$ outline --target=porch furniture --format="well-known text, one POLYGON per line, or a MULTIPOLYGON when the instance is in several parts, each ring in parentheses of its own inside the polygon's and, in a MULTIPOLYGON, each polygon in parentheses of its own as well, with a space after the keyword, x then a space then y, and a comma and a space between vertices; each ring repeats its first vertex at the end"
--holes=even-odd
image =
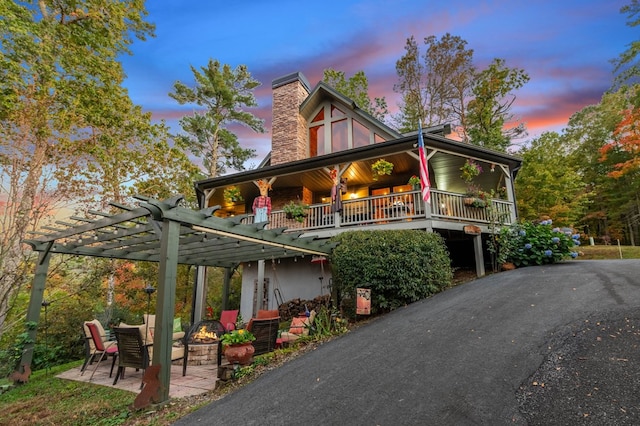
POLYGON ((205 344, 217 344, 217 365, 220 366, 222 358, 221 336, 227 332, 222 322, 215 320, 202 320, 191 327, 186 334, 184 340, 184 351, 183 372, 183 376, 185 375, 187 366, 190 346, 205 344))
MULTIPOLYGON (((114 386, 120 378, 124 378, 125 367, 129 367, 136 368, 136 372, 141 369, 144 371, 150 365, 150 358, 148 345, 144 344, 139 327, 115 327, 113 330, 115 334, 119 349, 118 364, 118 368, 116 376, 113 383, 114 386)), ((141 389, 144 383, 141 381, 141 389)))
POLYGON ((313 324, 316 314, 315 310, 312 310, 308 318, 306 315, 302 316, 294 317, 291 322, 290 327, 288 331, 283 331, 280 335, 279 341, 280 339, 282 344, 287 344, 293 342, 297 340, 303 336, 308 336, 311 328, 313 324))
POLYGON ((235 325, 237 321, 239 310, 222 310, 220 317, 220 322, 223 326, 226 331, 229 332, 235 329, 235 325))
MULTIPOLYGON (((133 329, 138 332, 142 346, 144 346, 147 358, 148 358, 148 363, 151 363, 153 356, 153 335, 155 328, 150 326, 152 324, 131 325, 123 323, 120 323, 119 327, 114 328, 114 332, 119 329, 133 329)), ((186 355, 183 338, 185 333, 181 331, 173 334, 173 337, 181 337, 173 342, 171 349, 171 361, 175 361, 182 360, 183 363, 186 363, 185 358, 185 353, 186 355)), ((125 336, 125 338, 129 338, 129 336, 125 336)), ((137 363, 137 360, 132 363, 137 363)), ((183 376, 185 373, 183 370, 183 376)), ((135 367, 139 369, 140 367, 135 367)), ((134 333, 129 331, 127 332, 134 333)))
MULTIPOLYGON (((259 355, 273 351, 276 347, 276 341, 278 337, 278 333, 280 317, 278 316, 268 318, 252 318, 247 326, 247 330, 251 332, 255 336, 256 340, 252 342, 255 349, 254 355, 259 355)), ((274 313, 279 311, 275 310, 276 311, 264 311, 274 313)))
MULTIPOLYGON (((172 341, 180 341, 185 336, 185 332, 182 330, 180 318, 174 318, 173 324, 173 328, 172 341)), ((151 337, 153 336, 155 329, 155 324, 156 314, 144 314, 143 319, 144 323, 148 326, 149 331, 148 332, 151 337)))
MULTIPOLYGON (((98 327, 93 321, 89 322, 85 322, 84 325, 89 331, 93 345, 95 349, 92 354, 90 359, 92 362, 96 355, 100 355, 93 370, 89 381, 91 381, 100 363, 105 357, 112 356, 112 364, 109 377, 111 378, 116 359, 119 353, 119 349, 117 345, 112 342, 105 343, 98 327)), ((83 375, 87 364, 87 359, 80 375, 83 375)))
MULTIPOLYGON (((81 371, 83 372, 87 366, 93 363, 97 359, 95 358, 101 354, 97 351, 94 343, 89 329, 86 325, 87 322, 83 322, 83 334, 85 342, 85 358, 81 371)), ((107 334, 105 330, 99 320, 95 319, 89 322, 94 323, 97 327, 103 343, 106 347, 113 345, 115 345, 115 341, 111 341, 107 338, 107 334)))

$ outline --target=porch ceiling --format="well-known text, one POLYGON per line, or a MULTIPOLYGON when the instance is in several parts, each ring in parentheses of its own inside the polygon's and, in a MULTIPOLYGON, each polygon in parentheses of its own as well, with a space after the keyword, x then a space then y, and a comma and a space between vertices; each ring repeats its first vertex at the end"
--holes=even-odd
POLYGON ((48 233, 38 233, 37 237, 25 241, 34 251, 87 256, 158 262, 161 258, 162 222, 172 221, 180 223, 180 232, 177 263, 204 266, 232 267, 242 262, 309 255, 328 255, 335 244, 312 237, 300 237, 301 233, 282 232, 286 229, 264 229, 266 222, 249 225, 239 223, 244 215, 226 219, 212 216, 218 206, 197 211, 178 206, 183 196, 178 196, 162 201, 137 196, 139 207, 131 208, 121 205, 111 204, 124 211, 114 215, 98 212, 90 212, 92 217, 71 217, 72 222, 62 221, 55 222, 59 227, 47 227, 48 233))
MULTIPOLYGON (((246 200, 250 203, 260 193, 253 181, 278 177, 273 184, 273 189, 304 186, 315 194, 328 194, 333 184, 325 169, 335 167, 349 165, 344 175, 348 180, 348 187, 371 186, 374 181, 377 186, 384 186, 387 182, 396 181, 401 176, 405 183, 412 174, 417 174, 419 167, 417 157, 417 134, 398 139, 307 159, 204 180, 196 183, 196 192, 201 196, 205 190, 226 187, 232 185, 238 187, 246 200), (378 182, 372 180, 371 166, 379 157, 394 163, 393 176, 382 176, 378 182), (409 151, 413 152, 416 156, 408 155, 409 151)), ((492 163, 505 164, 515 173, 522 162, 519 158, 473 145, 462 143, 440 136, 425 133, 424 138, 428 152, 437 151, 428 161, 432 184, 436 189, 464 191, 465 184, 460 178, 460 168, 468 157, 483 163, 485 167, 492 163)), ((498 179, 499 173, 483 173, 476 181, 481 186, 492 187, 498 179)), ((210 205, 224 204, 223 192, 220 188, 212 194, 209 201, 210 205)))

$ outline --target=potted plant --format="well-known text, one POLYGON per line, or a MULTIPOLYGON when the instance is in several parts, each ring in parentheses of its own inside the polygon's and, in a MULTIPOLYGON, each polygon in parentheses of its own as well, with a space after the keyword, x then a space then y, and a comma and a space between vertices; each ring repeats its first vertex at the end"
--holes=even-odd
POLYGON ((300 223, 304 222, 304 218, 308 215, 309 206, 305 204, 298 202, 291 201, 282 208, 285 214, 288 219, 294 219, 300 223))
POLYGON ((415 189, 419 189, 420 182, 420 178, 418 176, 414 175, 413 175, 409 178, 408 183, 408 184, 412 186, 415 189))
POLYGON ((467 159, 464 164, 460 169, 461 173, 461 177, 465 182, 469 183, 482 172, 482 167, 473 160, 471 159, 467 159))
POLYGON ((244 200, 241 194, 239 189, 236 187, 232 186, 225 189, 223 194, 224 198, 226 201, 231 203, 236 202, 240 202, 244 200))
POLYGON ((372 171, 372 176, 373 180, 378 180, 379 177, 383 175, 391 175, 394 166, 393 163, 387 161, 383 159, 380 159, 373 163, 371 167, 372 171))
POLYGON ((479 194, 479 188, 475 185, 470 183, 467 187, 467 189, 464 195, 463 201, 466 206, 473 206, 473 205, 479 194))
POLYGON ((232 364, 237 363, 241 365, 249 365, 255 350, 252 343, 256 338, 252 333, 245 329, 238 329, 222 335, 221 340, 223 347, 223 352, 228 362, 232 364))

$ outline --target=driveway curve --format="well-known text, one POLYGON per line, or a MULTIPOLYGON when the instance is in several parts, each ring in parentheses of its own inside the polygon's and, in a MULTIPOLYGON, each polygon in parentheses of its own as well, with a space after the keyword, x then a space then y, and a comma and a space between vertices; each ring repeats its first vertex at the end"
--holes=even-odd
POLYGON ((531 421, 523 415, 517 393, 564 341, 557 337, 571 332, 575 324, 628 315, 640 319, 640 260, 574 261, 551 265, 525 268, 493 275, 472 281, 395 311, 358 328, 262 376, 247 386, 180 419, 175 425, 215 424, 226 425, 338 425, 477 425, 526 424, 531 421))

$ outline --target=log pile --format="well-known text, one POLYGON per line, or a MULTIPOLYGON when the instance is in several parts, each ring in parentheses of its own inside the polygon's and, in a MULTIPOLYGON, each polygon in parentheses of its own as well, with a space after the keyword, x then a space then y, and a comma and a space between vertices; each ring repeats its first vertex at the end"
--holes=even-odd
POLYGON ((288 321, 297 316, 305 313, 305 306, 309 311, 314 310, 318 311, 318 307, 322 306, 329 307, 331 298, 327 293, 327 295, 319 296, 311 300, 295 299, 285 302, 279 306, 279 313, 281 321, 288 321))

